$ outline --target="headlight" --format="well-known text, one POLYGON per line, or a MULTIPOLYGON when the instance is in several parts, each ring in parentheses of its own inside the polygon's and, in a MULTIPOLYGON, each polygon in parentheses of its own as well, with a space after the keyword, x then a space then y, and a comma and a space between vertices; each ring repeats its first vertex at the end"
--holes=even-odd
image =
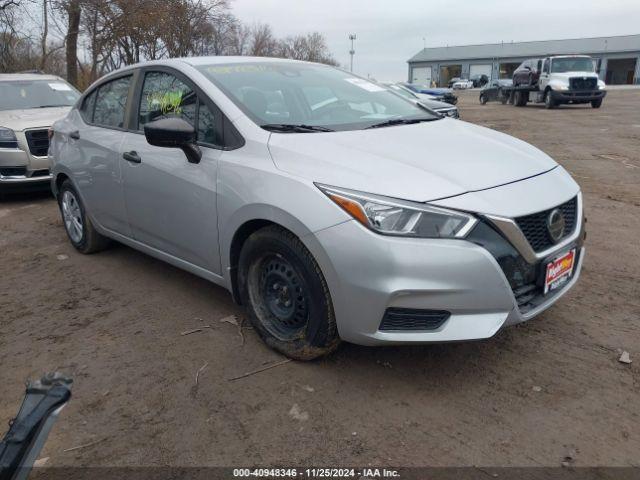
POLYGON ((604 90, 606 89, 606 85, 604 81, 598 80, 598 87, 600 90, 604 90))
POLYGON ((17 139, 13 130, 4 127, 0 127, 0 148, 9 148, 13 149, 17 148, 17 139))
POLYGON ((449 210, 424 204, 420 204, 321 185, 317 185, 320 190, 328 196, 331 200, 366 227, 380 234, 421 238, 464 238, 476 223, 477 219, 467 213, 449 210))
POLYGON ((560 85, 555 85, 555 89, 565 91, 569 89, 569 85, 565 84, 558 84, 560 85))

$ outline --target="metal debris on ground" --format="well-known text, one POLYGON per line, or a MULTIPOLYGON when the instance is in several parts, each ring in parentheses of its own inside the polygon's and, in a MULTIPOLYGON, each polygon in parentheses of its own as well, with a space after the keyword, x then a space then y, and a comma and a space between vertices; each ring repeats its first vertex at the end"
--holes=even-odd
POLYGON ((542 391, 542 387, 538 386, 533 386, 532 389, 534 392, 540 392, 542 391))
POLYGON ((56 256, 59 261, 63 261, 68 259, 69 257, 67 255, 61 254, 56 256))
POLYGON ((268 370, 285 364, 291 362, 291 359, 287 359, 285 360, 268 365, 236 377, 229 378, 228 381, 233 381, 237 380, 268 370))

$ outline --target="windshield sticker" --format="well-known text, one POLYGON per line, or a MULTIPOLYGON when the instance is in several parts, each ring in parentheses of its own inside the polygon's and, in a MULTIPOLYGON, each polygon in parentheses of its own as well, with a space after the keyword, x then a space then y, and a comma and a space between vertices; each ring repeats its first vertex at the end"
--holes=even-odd
POLYGON ((72 90, 70 86, 64 83, 60 82, 55 82, 57 83, 50 83, 48 84, 51 89, 55 91, 70 91, 72 90))
POLYGON ((364 79, 356 78, 347 78, 344 80, 369 92, 379 92, 386 91, 386 89, 364 79))
POLYGON ((181 105, 183 97, 183 92, 179 91, 173 92, 152 92, 147 95, 147 100, 150 110, 155 111, 160 111, 163 115, 174 114, 182 114, 182 109, 181 105))

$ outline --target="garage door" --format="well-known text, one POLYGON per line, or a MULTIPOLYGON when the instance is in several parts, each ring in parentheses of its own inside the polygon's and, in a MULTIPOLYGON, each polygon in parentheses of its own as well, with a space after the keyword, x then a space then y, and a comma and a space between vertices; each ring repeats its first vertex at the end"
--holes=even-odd
POLYGON ((431 67, 417 67, 412 69, 412 76, 411 83, 426 85, 431 85, 432 73, 431 67))
POLYGON ((490 64, 476 64, 470 66, 470 76, 472 77, 475 75, 486 75, 490 80, 492 76, 492 65, 490 64))

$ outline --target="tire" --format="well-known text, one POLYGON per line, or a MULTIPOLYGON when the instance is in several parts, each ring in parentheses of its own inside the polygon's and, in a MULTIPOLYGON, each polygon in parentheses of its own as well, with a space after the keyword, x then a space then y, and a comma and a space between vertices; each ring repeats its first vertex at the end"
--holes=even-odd
POLYGON ((504 105, 508 103, 509 98, 504 92, 500 90, 498 93, 498 96, 500 99, 501 104, 504 105))
POLYGON ((58 196, 58 202, 61 213, 64 226, 71 244, 79 251, 84 254, 90 254, 103 250, 109 246, 110 241, 96 231, 90 219, 86 214, 85 208, 79 195, 71 182, 67 178, 63 183, 60 188, 58 196))
POLYGON ((480 102, 482 105, 486 105, 487 101, 486 97, 484 95, 480 95, 480 99, 479 97, 480 102))
POLYGON ((527 98, 526 97, 523 93, 522 91, 516 91, 515 94, 515 101, 514 101, 516 106, 521 107, 526 106, 527 102, 527 98))
POLYGON ((253 233, 246 241, 241 251, 238 272, 238 282, 240 298, 256 331, 268 346, 292 359, 308 361, 327 355, 335 350, 340 343, 329 289, 320 268, 311 254, 296 236, 283 228, 274 225, 266 227, 253 233))
POLYGON ((551 90, 548 90, 545 95, 544 101, 545 103, 545 108, 548 109, 554 109, 557 105, 555 100, 553 97, 551 90))
POLYGON ((597 100, 593 100, 590 102, 592 107, 593 108, 597 109, 601 107, 603 100, 601 99, 595 99, 597 100))

